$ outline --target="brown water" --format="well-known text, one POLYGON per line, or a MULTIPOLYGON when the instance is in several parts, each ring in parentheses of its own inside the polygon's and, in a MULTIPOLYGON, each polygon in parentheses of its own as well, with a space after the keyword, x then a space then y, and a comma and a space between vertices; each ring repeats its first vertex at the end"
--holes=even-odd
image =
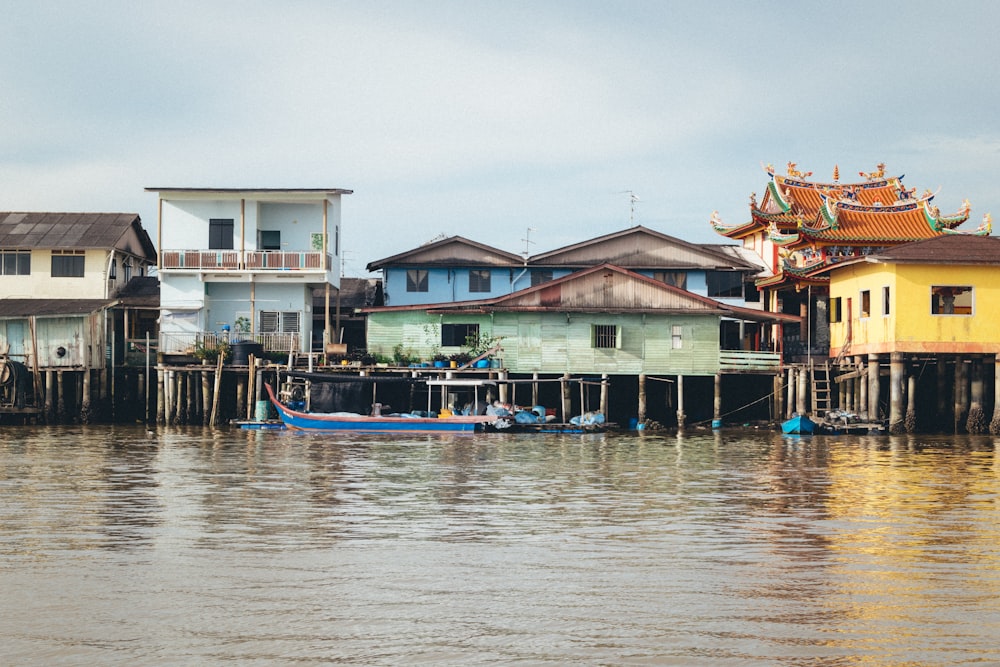
POLYGON ((769 433, 620 436, 563 436, 329 437, 287 432, 3 427, 0 431, 0 596, 0 665, 401 665, 599 665, 947 665, 1000 663, 1000 465, 993 438, 785 437, 769 433))

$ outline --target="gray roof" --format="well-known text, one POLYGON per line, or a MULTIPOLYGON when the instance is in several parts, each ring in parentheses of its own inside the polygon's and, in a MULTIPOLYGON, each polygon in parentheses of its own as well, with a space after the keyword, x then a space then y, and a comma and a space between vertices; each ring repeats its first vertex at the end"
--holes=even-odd
POLYGON ((79 315, 96 312, 108 306, 110 301, 106 299, 25 299, 0 299, 0 318, 39 316, 79 315))
POLYGON ((0 248, 11 249, 15 248, 78 249, 115 248, 132 227, 136 227, 148 252, 155 258, 155 249, 142 227, 139 215, 132 213, 74 213, 42 212, 0 212, 0 248))

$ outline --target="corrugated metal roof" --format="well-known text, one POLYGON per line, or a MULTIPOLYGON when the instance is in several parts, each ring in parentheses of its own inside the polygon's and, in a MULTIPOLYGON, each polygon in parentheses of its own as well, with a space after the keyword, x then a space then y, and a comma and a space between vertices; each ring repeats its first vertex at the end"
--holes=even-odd
POLYGON ((110 301, 102 299, 0 299, 0 318, 39 316, 79 315, 93 313, 109 305, 110 301))
POLYGON ((73 248, 78 249, 115 247, 133 224, 140 225, 139 215, 131 213, 69 213, 47 212, 0 212, 0 248, 73 248))
POLYGON ((981 264, 1000 265, 1000 238, 989 236, 978 236, 962 234, 949 234, 928 239, 917 241, 893 247, 870 257, 868 261, 943 264, 981 264))

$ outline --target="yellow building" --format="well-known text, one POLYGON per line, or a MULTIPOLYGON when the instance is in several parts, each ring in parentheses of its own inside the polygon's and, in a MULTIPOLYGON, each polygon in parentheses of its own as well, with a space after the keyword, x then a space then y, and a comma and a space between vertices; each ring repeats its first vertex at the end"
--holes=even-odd
MULTIPOLYGON (((872 255, 842 262, 829 272, 830 356, 840 364, 840 405, 877 419, 887 401, 890 430, 902 431, 906 404, 906 430, 912 430, 918 409, 917 395, 930 396, 937 408, 926 404, 919 410, 937 429, 976 432, 985 431, 986 366, 993 366, 993 397, 1000 385, 1000 238, 953 233, 894 247, 872 255), (880 384, 880 365, 889 362, 889 387, 880 384), (924 389, 918 388, 922 378, 924 389)), ((992 432, 1000 432, 1000 402, 995 401, 992 432)))
POLYGON ((878 254, 842 264, 830 272, 830 321, 831 357, 862 354, 902 353, 969 354, 1000 353, 1000 283, 1000 238, 953 234, 899 246, 878 254))

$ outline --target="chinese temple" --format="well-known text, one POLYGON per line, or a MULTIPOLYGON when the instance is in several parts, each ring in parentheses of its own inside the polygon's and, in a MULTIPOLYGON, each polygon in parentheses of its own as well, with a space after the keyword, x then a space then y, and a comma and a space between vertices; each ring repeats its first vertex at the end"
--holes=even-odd
POLYGON ((750 196, 750 221, 728 226, 715 211, 710 221, 716 232, 741 243, 761 256, 770 268, 771 275, 757 280, 768 310, 802 315, 808 324, 805 331, 788 329, 775 336, 788 358, 808 353, 811 348, 824 357, 829 352, 826 310, 830 268, 849 259, 877 253, 899 244, 951 234, 990 235, 989 215, 975 231, 958 231, 958 227, 968 220, 971 207, 967 200, 957 212, 945 215, 932 203, 936 194, 927 189, 920 194, 903 184, 903 176, 886 175, 885 164, 879 164, 872 173, 860 172, 857 179, 841 183, 838 167, 834 166, 832 182, 813 181, 812 172, 800 172, 795 163, 788 162, 786 175, 779 175, 771 164, 764 167, 768 180, 763 197, 759 202, 755 193, 750 196))

